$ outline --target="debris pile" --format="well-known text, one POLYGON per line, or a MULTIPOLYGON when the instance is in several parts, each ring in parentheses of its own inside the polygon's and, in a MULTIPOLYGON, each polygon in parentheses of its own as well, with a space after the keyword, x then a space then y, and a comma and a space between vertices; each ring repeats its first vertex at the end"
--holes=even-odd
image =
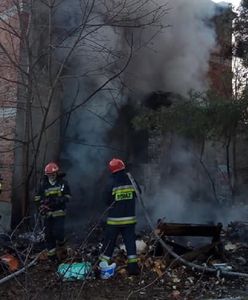
POLYGON ((232 222, 229 224, 228 224, 226 232, 226 237, 231 241, 235 242, 239 242, 248 243, 248 222, 243 222, 235 221, 237 222, 232 222))
MULTIPOLYGON (((67 257, 58 262, 51 263, 43 252, 29 270, 24 272, 29 272, 34 281, 34 289, 42 290, 45 283, 40 278, 47 278, 48 272, 55 290, 62 286, 68 288, 73 287, 83 281, 85 288, 91 291, 89 297, 93 298, 101 290, 107 298, 107 291, 113 291, 113 297, 118 299, 117 293, 125 293, 136 294, 138 299, 152 298, 157 299, 173 299, 177 300, 188 299, 227 299, 237 298, 243 300, 244 295, 248 295, 247 278, 240 276, 236 277, 223 275, 223 271, 227 272, 248 274, 248 244, 243 236, 248 228, 248 224, 239 222, 232 223, 224 230, 220 224, 215 225, 193 224, 180 224, 159 222, 156 231, 170 249, 186 260, 202 267, 203 272, 184 265, 161 247, 154 233, 144 233, 136 242, 139 257, 140 275, 134 278, 129 277, 126 270, 127 262, 126 249, 120 240, 115 250, 113 260, 116 265, 114 276, 107 280, 100 280, 105 277, 100 275, 98 258, 102 248, 102 241, 100 236, 95 242, 87 240, 79 246, 72 246, 67 248, 67 257), (69 280, 77 280, 68 283, 58 275, 58 269, 62 270, 69 280), (88 276, 81 266, 85 266, 90 263, 92 272, 88 276), (209 275, 207 271, 208 267, 217 271, 209 275), (200 242, 195 243, 191 238, 200 237, 200 242), (81 270, 75 272, 74 267, 81 270)), ((2 239, 0 256, 11 255, 19 260, 19 265, 16 270, 10 269, 0 272, 0 280, 11 274, 15 274, 17 269, 23 269, 21 254, 27 253, 27 249, 21 251, 11 248, 9 242, 2 239)), ((37 254, 32 246, 37 239, 30 241, 30 255, 23 264, 29 265, 37 254)), ((7 284, 16 288, 16 280, 9 280, 7 284)), ((4 299, 4 289, 1 290, 0 297, 4 299)), ((17 277, 22 282, 25 276, 21 275, 17 277)))

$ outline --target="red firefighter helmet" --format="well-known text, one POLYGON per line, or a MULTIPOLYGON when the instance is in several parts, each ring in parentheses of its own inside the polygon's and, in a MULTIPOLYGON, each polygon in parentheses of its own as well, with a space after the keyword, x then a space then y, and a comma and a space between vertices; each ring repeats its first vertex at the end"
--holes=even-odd
POLYGON ((48 163, 45 167, 45 175, 54 174, 52 173, 57 173, 59 170, 59 168, 57 164, 53 162, 48 163))
POLYGON ((113 158, 109 163, 108 167, 109 167, 110 172, 113 173, 120 171, 126 168, 126 167, 124 163, 121 159, 113 158))

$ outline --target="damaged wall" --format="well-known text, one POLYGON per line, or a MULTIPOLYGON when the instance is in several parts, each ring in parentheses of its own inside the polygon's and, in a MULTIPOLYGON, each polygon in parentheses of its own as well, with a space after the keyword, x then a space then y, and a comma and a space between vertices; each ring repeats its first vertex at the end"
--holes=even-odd
MULTIPOLYGON (((206 222, 220 220, 225 222, 238 214, 239 209, 231 211, 227 209, 225 215, 222 210, 233 202, 231 186, 232 182, 228 176, 227 165, 226 143, 222 142, 205 141, 204 148, 202 143, 178 136, 172 133, 165 136, 160 136, 151 131, 149 139, 150 150, 148 162, 143 165, 145 176, 145 186, 148 192, 147 199, 147 204, 155 222, 159 217, 166 217, 168 221, 190 222, 206 222)), ((209 58, 206 62, 210 64, 205 79, 198 77, 202 84, 209 84, 209 89, 225 101, 230 101, 232 97, 232 19, 233 15, 230 7, 215 6, 215 11, 216 15, 210 20, 204 20, 209 25, 214 26, 216 37, 216 43, 211 52, 209 58)), ((149 108, 155 110, 162 106, 172 105, 179 101, 183 101, 178 94, 159 92, 155 97, 151 94, 149 108), (157 102, 157 107, 151 104, 157 102), (158 98, 163 98, 163 101, 159 101, 158 98)), ((230 145, 230 169, 232 169, 232 150, 230 145)), ((183 95, 179 88, 179 94, 183 95)), ((244 214, 239 216, 243 218, 244 214)))
MULTIPOLYGON (((73 194, 73 200, 69 207, 70 225, 76 228, 96 218, 101 212, 104 205, 101 201, 101 188, 104 187, 107 161, 114 156, 118 156, 126 160, 133 171, 141 174, 143 169, 149 178, 157 176, 149 165, 144 163, 148 158, 147 140, 134 132, 131 122, 133 117, 144 99, 151 93, 158 90, 186 95, 192 89, 202 92, 208 88, 209 59, 216 46, 216 35, 214 27, 209 20, 216 16, 216 7, 210 0, 196 1, 172 0, 165 4, 162 0, 147 2, 126 1, 124 7, 122 1, 90 1, 86 4, 75 0, 69 1, 58 1, 56 9, 48 7, 44 1, 35 0, 33 4, 31 17, 30 46, 33 61, 39 61, 32 70, 36 82, 29 82, 32 92, 28 97, 20 87, 19 92, 20 98, 18 116, 17 137, 24 141, 28 137, 39 136, 47 107, 51 85, 49 78, 53 79, 61 65, 62 70, 56 83, 49 112, 44 123, 45 127, 56 120, 40 137, 40 145, 37 149, 37 139, 28 145, 29 149, 22 147, 16 150, 15 186, 21 186, 23 175, 36 174, 27 187, 15 190, 15 211, 19 213, 25 190, 32 194, 43 172, 44 163, 51 159, 56 159, 67 173, 73 194), (21 108, 22 98, 25 104, 27 99, 32 100, 32 107, 21 108), (49 61, 49 56, 52 60, 52 67, 49 61)), ((23 63, 27 65, 27 52, 23 49, 23 63)), ((22 214, 27 208, 26 203, 22 209, 22 214)))
MULTIPOLYGON (((159 90, 174 92, 185 95, 192 89, 199 91, 205 91, 208 87, 209 60, 213 51, 216 47, 216 35, 214 26, 210 21, 216 14, 216 6, 210 1, 188 1, 186 6, 185 1, 168 1, 167 12, 160 21, 161 30, 151 26, 135 29, 110 27, 95 33, 98 45, 94 45, 94 58, 89 51, 93 45, 87 42, 76 52, 67 68, 67 75, 78 77, 76 81, 72 79, 64 81, 65 92, 64 97, 64 106, 69 107, 71 98, 75 100, 75 105, 90 94, 106 77, 99 71, 94 73, 93 70, 104 70, 104 62, 113 63, 113 54, 118 54, 127 57, 129 48, 124 39, 133 35, 133 56, 126 70, 101 93, 99 93, 93 98, 91 103, 83 106, 72 115, 70 123, 66 128, 66 133, 63 144, 63 164, 67 168, 74 195, 74 201, 71 205, 71 214, 74 220, 80 217, 81 211, 85 211, 85 218, 80 224, 89 221, 94 214, 94 206, 97 215, 101 210, 101 193, 94 193, 95 186, 100 187, 104 184, 100 174, 105 174, 107 160, 114 156, 119 156, 128 161, 135 173, 144 174, 140 179, 144 182, 145 177, 149 177, 145 182, 149 187, 149 179, 159 177, 159 172, 156 168, 153 172, 151 161, 147 164, 138 163, 141 156, 139 150, 131 149, 136 136, 132 134, 132 128, 122 122, 125 107, 121 108, 123 104, 127 102, 137 109, 142 101, 149 93, 159 90), (101 51, 106 48, 112 51, 101 51), (90 216, 87 215, 87 210, 91 212, 90 216), (120 53, 120 44, 123 48, 120 53)), ((73 28, 77 21, 75 17, 76 4, 69 7, 65 6, 66 14, 58 13, 58 24, 68 24, 73 28)), ((154 3, 161 4, 160 0, 147 5, 149 9, 153 9, 154 3)), ((112 71, 120 65, 113 64, 112 71)), ((144 146, 147 152, 147 142, 143 142, 144 146)), ((144 157, 143 163, 147 158, 147 153, 144 157)), ((98 11, 95 18, 99 18, 98 11)), ((154 163, 155 168, 159 165, 154 163)))

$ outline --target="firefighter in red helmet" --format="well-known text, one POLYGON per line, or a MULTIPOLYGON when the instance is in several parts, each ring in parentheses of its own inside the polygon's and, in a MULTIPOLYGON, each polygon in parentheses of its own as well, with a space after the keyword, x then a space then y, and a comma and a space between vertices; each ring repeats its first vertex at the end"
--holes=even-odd
POLYGON ((108 165, 111 175, 110 181, 104 193, 104 197, 109 206, 106 228, 105 239, 103 247, 103 252, 100 257, 100 260, 109 262, 113 253, 117 237, 121 233, 127 250, 128 266, 128 273, 131 275, 137 275, 139 272, 137 261, 136 248, 135 225, 136 224, 135 207, 136 195, 135 190, 128 176, 125 171, 126 167, 124 162, 118 158, 113 158, 108 165))
POLYGON ((111 173, 114 173, 125 169, 126 168, 124 162, 120 159, 114 158, 109 162, 108 166, 111 173))
POLYGON ((65 243, 65 229, 66 203, 71 199, 71 194, 69 186, 67 182, 64 178, 65 174, 59 174, 59 166, 53 162, 49 162, 45 167, 45 175, 43 180, 40 185, 39 190, 34 200, 38 205, 40 214, 44 217, 45 233, 45 237, 48 251, 48 255, 51 259, 56 258, 56 246, 62 248, 65 243))

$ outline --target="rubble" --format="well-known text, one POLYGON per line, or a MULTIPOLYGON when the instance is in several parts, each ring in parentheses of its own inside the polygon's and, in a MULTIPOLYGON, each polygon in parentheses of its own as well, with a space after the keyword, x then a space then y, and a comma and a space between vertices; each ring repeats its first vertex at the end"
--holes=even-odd
MULTIPOLYGON (((157 245, 155 236, 149 232, 144 233, 139 240, 144 247, 139 255, 139 264, 141 272, 140 276, 136 277, 129 277, 126 270, 127 262, 127 258, 121 243, 116 249, 113 261, 117 266, 114 277, 108 280, 102 280, 98 277, 90 276, 88 281, 83 281, 86 293, 90 293, 89 298, 93 298, 106 299, 111 294, 114 299, 128 298, 128 293, 135 294, 136 299, 165 299, 192 300, 197 299, 201 300, 226 299, 230 300, 235 299, 245 300, 244 295, 248 295, 247 282, 247 278, 241 278, 223 277, 219 270, 238 272, 244 274, 248 272, 248 267, 246 263, 246 257, 248 257, 248 246, 243 240, 242 242, 229 239, 228 229, 222 231, 221 237, 221 241, 217 242, 212 240, 213 236, 209 235, 210 240, 209 244, 202 246, 197 245, 188 247, 188 243, 192 238, 180 236, 175 242, 175 236, 163 236, 163 238, 170 248, 180 253, 180 257, 187 257, 195 264, 201 266, 202 270, 186 267, 176 259, 164 251, 159 257, 155 250, 157 245), (223 250, 223 256, 217 251, 213 251, 217 243, 221 243, 223 250), (213 268, 216 272, 209 277, 205 271, 209 268, 213 268), (184 243, 179 243, 181 238, 184 243)), ((73 298, 72 294, 74 290, 78 290, 76 281, 68 283, 61 278, 56 276, 57 272, 58 264, 49 262, 43 251, 32 265, 36 267, 25 269, 33 281, 33 290, 39 289, 42 291, 43 287, 48 282, 42 282, 41 278, 48 278, 52 285, 51 289, 58 292, 61 287, 61 279, 63 283, 63 290, 70 290, 69 296, 73 298)), ((102 244, 100 238, 94 242, 85 242, 80 246, 72 245, 67 250, 67 258, 61 262, 65 264, 82 263, 86 261, 90 262, 93 268, 98 262, 98 258, 102 244)), ((13 287, 18 288, 15 281, 11 279, 16 277, 19 273, 10 278, 10 272, 1 274, 0 283, 8 281, 4 289, 0 290, 0 299, 12 299, 3 297, 6 287, 13 287)), ((18 276, 20 282, 22 282, 26 276, 18 276)), ((31 255, 27 264, 27 267, 32 261, 31 255)), ((68 299, 65 295, 63 299, 68 299)))
POLYGON ((43 241, 44 241, 45 235, 43 231, 39 231, 41 232, 26 232, 18 235, 18 238, 23 240, 26 241, 33 243, 39 243, 43 241))
POLYGON ((225 271, 231 271, 233 269, 232 266, 230 266, 225 263, 213 263, 212 266, 218 270, 225 271))
MULTIPOLYGON (((197 260, 200 262, 204 262, 210 256, 218 257, 222 259, 224 258, 223 251, 223 246, 220 238, 222 230, 222 224, 213 225, 201 224, 190 224, 168 223, 163 222, 159 219, 157 228, 155 230, 155 234, 159 236, 166 245, 170 246, 172 252, 189 262, 197 260), (202 241, 199 245, 193 247, 192 244, 189 248, 189 243, 191 243, 191 237, 208 237, 209 239, 208 244, 203 245, 202 241), (185 240, 186 236, 188 238, 185 240), (175 242, 175 237, 177 239, 175 242)), ((155 255, 162 255, 168 251, 166 250, 162 244, 158 239, 156 243, 155 255)), ((176 258, 172 255, 170 255, 170 259, 176 258)), ((176 265, 180 264, 179 261, 173 264, 176 265)))
POLYGON ((232 242, 247 243, 248 243, 248 222, 245 222, 237 221, 235 222, 231 222, 228 226, 226 231, 226 235, 228 239, 232 242))
POLYGON ((225 250, 229 251, 233 251, 237 250, 237 245, 230 242, 228 242, 224 247, 225 250))

